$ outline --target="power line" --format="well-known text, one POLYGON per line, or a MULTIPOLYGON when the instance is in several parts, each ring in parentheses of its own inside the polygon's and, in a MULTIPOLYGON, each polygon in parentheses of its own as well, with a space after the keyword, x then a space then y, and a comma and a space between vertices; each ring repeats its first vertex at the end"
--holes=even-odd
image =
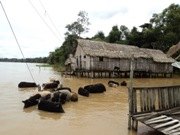
POLYGON ((46 14, 51 23, 54 28, 59 35, 60 36, 62 37, 59 31, 58 30, 58 29, 55 24, 54 22, 48 13, 44 5, 41 0, 39 0, 40 3, 45 12, 45 16, 46 14))
POLYGON ((44 23, 49 29, 58 40, 60 40, 59 36, 57 35, 47 22, 46 22, 37 9, 31 1, 32 0, 28 0, 31 5, 35 11, 44 23))
MULTIPOLYGON (((1 1, 0 0, 1 6, 2 8, 7 20, 9 25, 14 37, 17 44, 22 55, 24 59, 26 59, 24 55, 20 45, 17 38, 15 33, 13 29, 9 19, 5 10, 1 1)), ((31 77, 35 83, 35 80, 33 76, 27 63, 28 62, 25 62, 31 76, 31 77)))

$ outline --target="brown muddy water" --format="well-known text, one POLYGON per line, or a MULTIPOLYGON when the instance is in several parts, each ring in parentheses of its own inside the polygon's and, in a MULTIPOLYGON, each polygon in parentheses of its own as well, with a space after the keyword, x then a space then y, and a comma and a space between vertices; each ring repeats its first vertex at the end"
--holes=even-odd
MULTIPOLYGON (((90 94, 90 97, 83 97, 79 95, 79 102, 69 102, 62 106, 66 112, 62 114, 56 113, 51 113, 37 110, 37 106, 31 107, 27 109, 23 109, 23 105, 22 101, 30 96, 38 90, 36 89, 18 89, 17 85, 21 81, 32 81, 27 69, 26 65, 22 63, 0 63, 0 126, 0 135, 61 135, 103 135, 158 135, 161 134, 148 127, 140 123, 137 132, 127 130, 128 120, 128 93, 127 88, 122 86, 115 88, 111 88, 107 86, 107 82, 111 79, 97 79, 79 78, 71 77, 61 78, 61 74, 48 67, 37 67, 36 64, 28 64, 30 68, 37 83, 41 84, 50 80, 50 78, 56 78, 62 81, 64 86, 69 87, 74 91, 77 92, 78 88, 89 84, 98 83, 102 83, 106 86, 107 92, 100 94, 90 94)), ((170 85, 180 84, 180 77, 172 77, 174 78, 150 79, 134 79, 133 84, 137 86, 147 86, 170 85)), ((120 82, 125 80, 129 83, 129 79, 120 78, 122 79, 114 79, 112 80, 120 82)))

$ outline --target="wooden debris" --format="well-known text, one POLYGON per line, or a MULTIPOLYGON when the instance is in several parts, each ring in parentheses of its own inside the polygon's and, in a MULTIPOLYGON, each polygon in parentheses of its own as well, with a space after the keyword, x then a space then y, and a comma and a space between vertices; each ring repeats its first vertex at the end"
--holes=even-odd
POLYGON ((169 131, 168 131, 164 133, 169 135, 173 133, 178 132, 180 131, 180 128, 175 128, 177 129, 173 129, 169 131))
POLYGON ((170 134, 171 135, 180 135, 180 132, 178 132, 170 134))
POLYGON ((167 128, 161 131, 165 134, 169 134, 167 133, 174 129, 179 128, 180 128, 180 123, 177 123, 177 124, 167 128))
POLYGON ((165 115, 161 115, 161 116, 149 119, 150 120, 145 121, 145 123, 146 123, 157 120, 167 118, 167 116, 165 115))
POLYGON ((160 124, 156 126, 152 127, 156 129, 160 128, 174 124, 179 122, 179 120, 175 120, 177 119, 170 121, 166 123, 160 124))
POLYGON ((145 124, 153 124, 157 123, 166 122, 172 120, 174 118, 168 117, 167 118, 161 119, 156 120, 148 122, 145 122, 145 124))

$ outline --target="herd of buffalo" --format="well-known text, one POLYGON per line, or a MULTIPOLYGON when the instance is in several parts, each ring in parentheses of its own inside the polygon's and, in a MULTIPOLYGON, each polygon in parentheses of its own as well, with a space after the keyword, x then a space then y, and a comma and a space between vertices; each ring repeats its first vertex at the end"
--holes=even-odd
MULTIPOLYGON (((68 101, 77 102, 78 100, 78 95, 89 97, 89 94, 92 93, 102 93, 106 91, 106 87, 101 83, 94 84, 85 86, 78 89, 78 94, 72 91, 71 90, 69 87, 58 87, 60 83, 58 80, 53 80, 53 82, 43 84, 41 90, 41 86, 33 82, 20 82, 18 85, 19 88, 38 87, 38 92, 27 99, 22 101, 24 104, 24 108, 27 108, 33 106, 38 105, 38 109, 41 110, 51 112, 55 112, 64 113, 64 110, 62 106, 64 104, 68 101)), ((119 84, 120 83, 116 82, 111 80, 111 81, 108 82, 108 86, 111 87, 116 87, 120 85, 122 86, 126 86, 128 84, 124 81, 119 84)))

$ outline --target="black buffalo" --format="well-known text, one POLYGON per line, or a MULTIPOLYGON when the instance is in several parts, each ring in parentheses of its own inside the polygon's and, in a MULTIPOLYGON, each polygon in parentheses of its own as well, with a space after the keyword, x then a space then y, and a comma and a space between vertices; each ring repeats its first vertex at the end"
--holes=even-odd
POLYGON ((38 102, 41 97, 41 95, 39 94, 35 94, 35 95, 30 97, 30 98, 23 101, 22 101, 24 104, 24 108, 27 108, 38 104, 38 102))
POLYGON ((105 91, 106 91, 106 90, 105 86, 101 83, 97 83, 99 84, 88 85, 83 88, 89 91, 89 93, 101 93, 105 91))
POLYGON ((62 104, 63 104, 67 101, 66 100, 67 95, 58 91, 56 93, 55 91, 52 95, 51 101, 54 102, 58 102, 62 104))
POLYGON ((84 96, 89 97, 89 91, 88 90, 81 87, 78 89, 78 94, 84 96))
POLYGON ((60 82, 58 81, 54 81, 51 83, 45 83, 42 85, 43 89, 53 89, 57 88, 60 82))
POLYGON ((33 87, 37 87, 37 84, 33 82, 20 82, 18 85, 19 88, 24 88, 33 87))
POLYGON ((126 81, 122 81, 121 84, 121 86, 127 86, 127 85, 126 81))
POLYGON ((38 105, 38 109, 41 110, 45 111, 52 112, 64 113, 64 110, 60 102, 55 102, 44 100, 40 100, 40 101, 38 105))

